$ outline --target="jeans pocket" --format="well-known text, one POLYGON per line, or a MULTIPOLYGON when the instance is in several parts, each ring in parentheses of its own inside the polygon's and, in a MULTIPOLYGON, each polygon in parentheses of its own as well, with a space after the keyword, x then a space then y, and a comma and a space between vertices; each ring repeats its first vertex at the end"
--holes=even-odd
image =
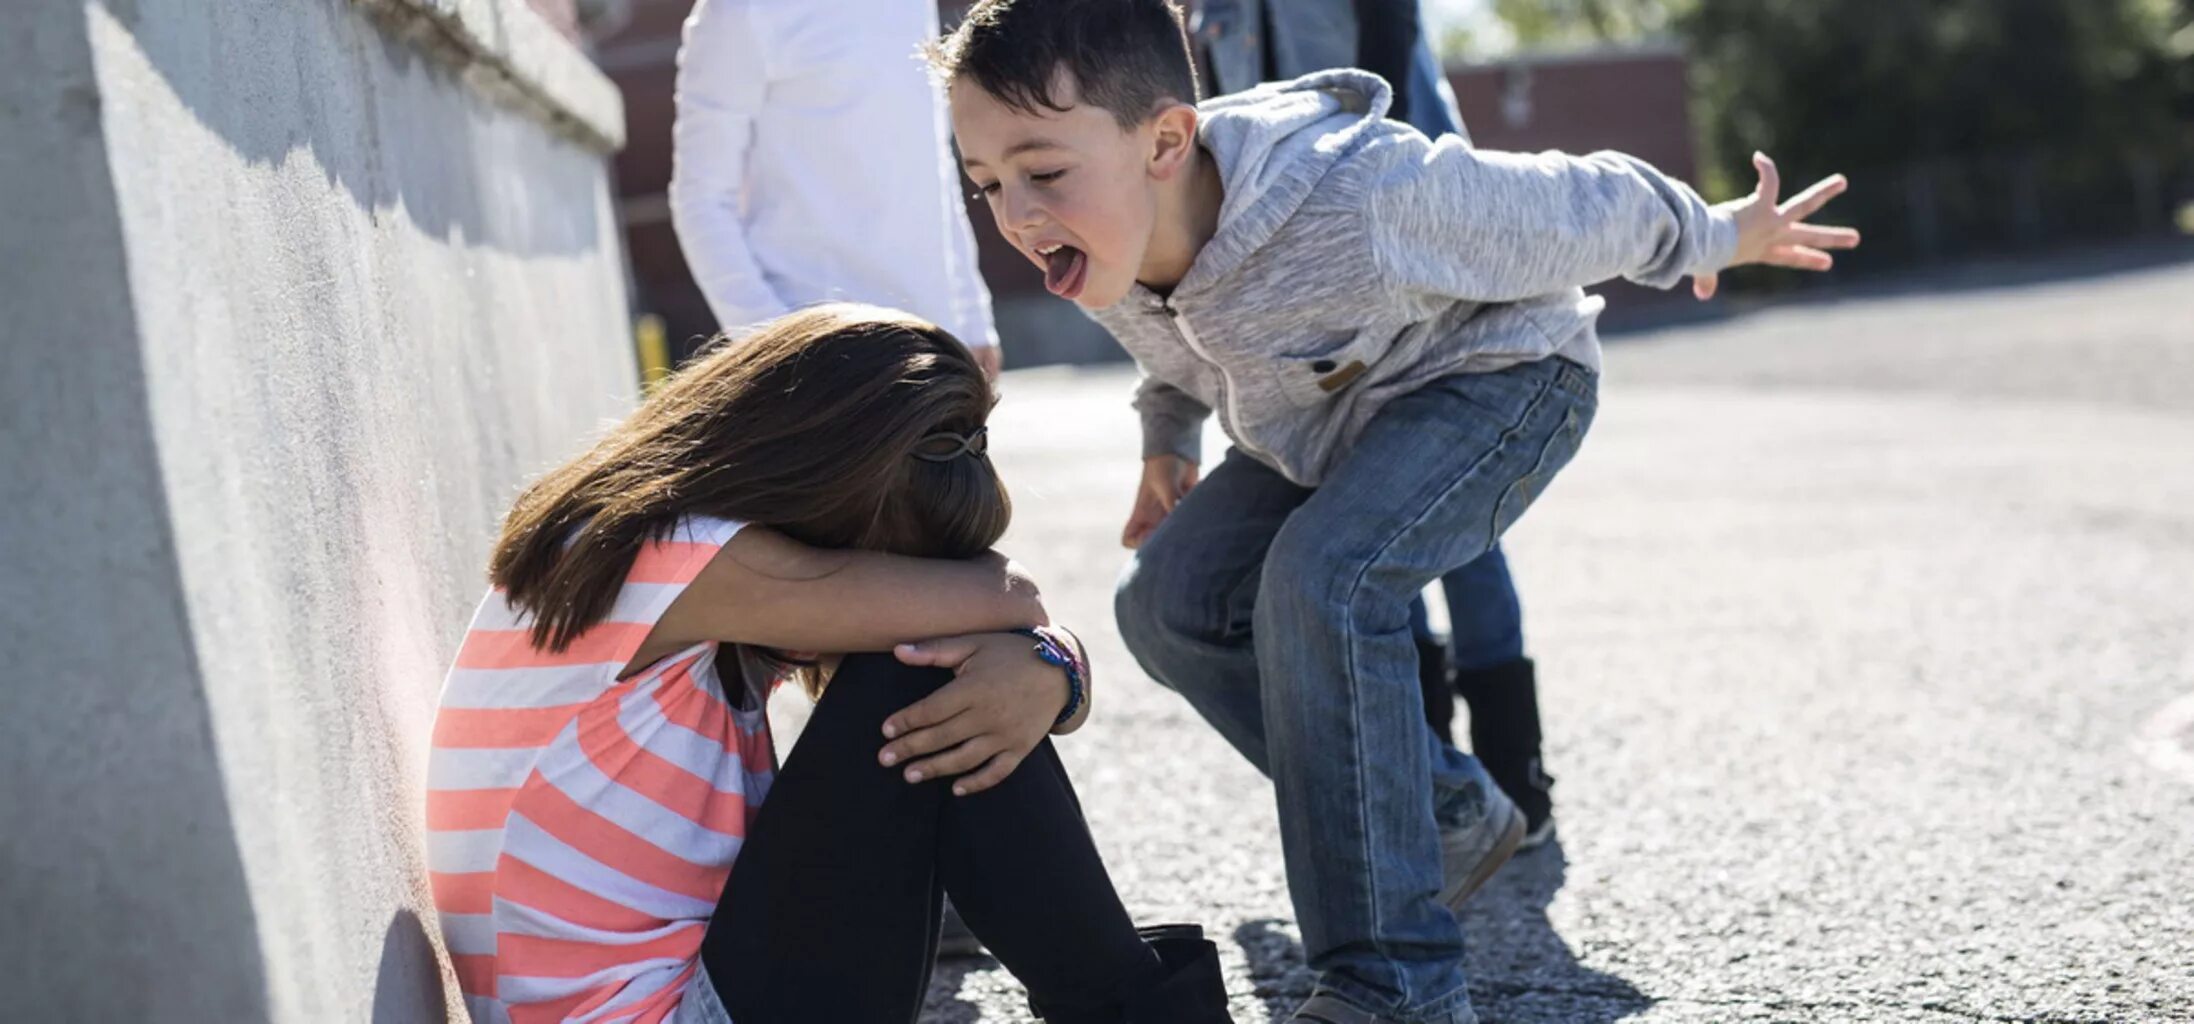
POLYGON ((1561 425, 1549 435, 1529 470, 1506 489, 1495 508, 1492 530, 1493 539, 1498 540, 1540 496, 1556 474, 1563 469, 1578 451, 1591 417, 1589 407, 1578 401, 1564 402, 1561 425))

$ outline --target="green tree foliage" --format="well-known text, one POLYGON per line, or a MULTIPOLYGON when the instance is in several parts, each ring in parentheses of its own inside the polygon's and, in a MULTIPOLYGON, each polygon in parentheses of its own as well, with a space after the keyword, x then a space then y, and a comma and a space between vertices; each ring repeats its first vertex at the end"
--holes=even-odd
POLYGON ((1689 50, 1707 191, 1724 197, 1751 187, 1750 154, 1757 149, 1775 154, 1791 183, 1834 171, 1851 173, 1859 187, 1837 206, 1871 234, 1862 262, 2007 242, 2034 242, 2148 225, 2194 167, 2194 0, 1495 0, 1495 9, 1525 47, 1622 42, 1674 34, 1689 50))
POLYGON ((1692 50, 1711 149, 1725 170, 1740 166, 1754 148, 1762 148, 1817 167, 1833 163, 1885 166, 1918 160, 1991 155, 2040 148, 2142 148, 2172 132, 2169 6, 2146 0, 1698 0, 1677 22, 1692 50))

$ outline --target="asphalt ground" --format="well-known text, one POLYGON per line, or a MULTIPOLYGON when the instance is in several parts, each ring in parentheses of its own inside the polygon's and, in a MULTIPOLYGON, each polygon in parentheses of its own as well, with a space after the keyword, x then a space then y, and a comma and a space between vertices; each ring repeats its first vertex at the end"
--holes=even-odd
MULTIPOLYGON (((1474 1001, 1487 1021, 2194 1021, 2194 261, 2131 268, 1971 275, 1928 289, 1772 306, 1610 341, 1599 418, 1581 456, 1508 537, 1532 654, 1539 660, 1560 840, 1507 866, 1465 913, 1474 1001)), ((1280 859, 1270 787, 1173 695, 1140 676, 1112 630, 1110 592, 1126 555, 1116 541, 1138 471, 1128 369, 1013 372, 991 436, 1018 507, 1006 548, 1038 573, 1056 618, 1090 638, 1100 672, 1096 719, 1062 746, 1119 889, 1139 920, 1200 920, 1219 940, 1237 1021, 1280 1021, 1309 990, 1280 859)), ((1019 987, 992 960, 942 964, 925 1021, 1025 1021, 1019 987)))

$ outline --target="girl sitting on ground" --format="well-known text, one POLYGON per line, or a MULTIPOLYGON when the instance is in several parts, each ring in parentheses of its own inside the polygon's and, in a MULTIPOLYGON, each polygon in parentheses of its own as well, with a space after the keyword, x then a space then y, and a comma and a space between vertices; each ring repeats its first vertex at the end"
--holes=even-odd
POLYGON ((1033 583, 991 548, 1006 528, 1011 506, 985 451, 992 390, 971 354, 942 328, 894 311, 837 304, 786 315, 683 370, 595 447, 532 484, 511 510, 489 566, 492 583, 444 685, 428 781, 429 864, 442 929, 475 1021, 911 1023, 923 1004, 944 893, 1051 1022, 1227 1022, 1214 948, 1192 925, 1137 932, 1107 876, 1047 734, 1071 732, 1090 714, 1089 668, 1079 640, 1049 624, 1033 583), (789 759, 778 769, 764 707, 771 685, 797 678, 820 698, 789 759))

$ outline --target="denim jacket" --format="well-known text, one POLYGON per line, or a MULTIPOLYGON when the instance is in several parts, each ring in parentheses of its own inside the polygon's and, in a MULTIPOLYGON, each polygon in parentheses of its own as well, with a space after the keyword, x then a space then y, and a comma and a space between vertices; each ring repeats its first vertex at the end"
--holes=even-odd
POLYGON ((1395 116, 1434 138, 1446 133, 1466 134, 1439 61, 1421 30, 1417 0, 1320 0, 1203 0, 1192 24, 1192 34, 1209 59, 1208 93, 1218 95, 1244 91, 1266 80, 1286 80, 1329 68, 1353 67, 1379 74, 1395 91, 1395 116), (1388 13, 1371 31, 1375 36, 1397 37, 1366 39, 1358 17, 1366 6, 1388 13), (1265 61, 1269 38, 1271 66, 1265 61))

